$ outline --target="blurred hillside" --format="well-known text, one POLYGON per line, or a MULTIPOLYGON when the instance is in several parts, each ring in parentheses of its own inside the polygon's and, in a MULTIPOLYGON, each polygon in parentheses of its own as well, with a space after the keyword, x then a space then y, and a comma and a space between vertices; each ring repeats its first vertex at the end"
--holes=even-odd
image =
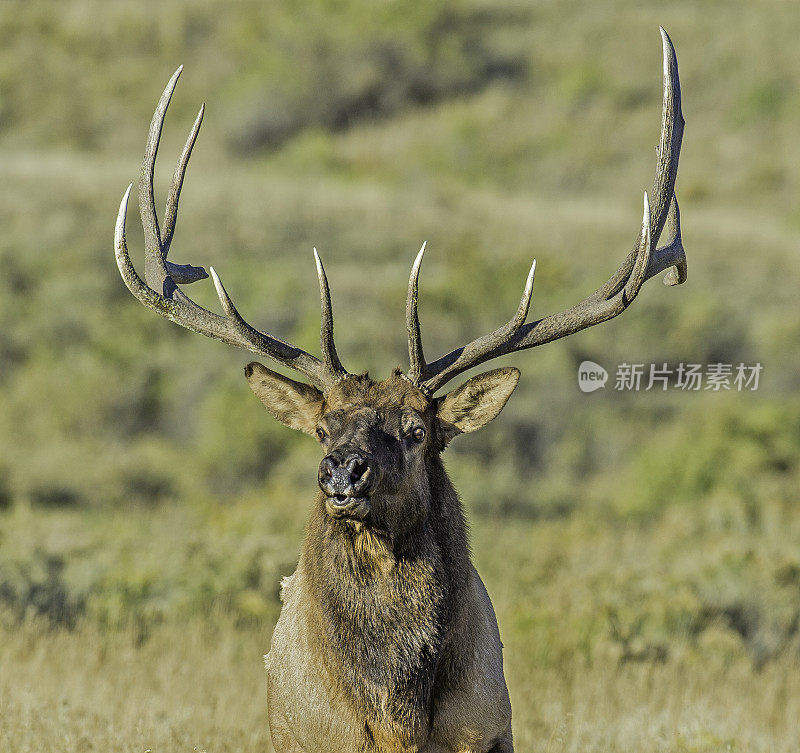
MULTIPOLYGON (((403 303, 410 264, 423 239, 428 244, 420 291, 426 352, 434 357, 506 321, 516 307, 532 257, 538 259, 532 318, 568 307, 601 284, 623 259, 639 232, 642 193, 652 182, 661 106, 661 24, 669 31, 678 53, 686 128, 677 188, 689 265, 688 284, 668 289, 653 279, 622 318, 506 360, 524 371, 520 385, 501 417, 483 432, 454 442, 447 463, 473 520, 476 556, 494 599, 508 651, 519 665, 509 671, 523 750, 548 739, 588 750, 580 735, 557 732, 564 707, 541 706, 542 675, 577 660, 596 668, 614 651, 669 673, 677 694, 682 670, 720 656, 718 681, 756 688, 755 673, 773 661, 797 662, 800 585, 796 501, 800 470, 800 318, 798 310, 800 55, 796 7, 779 1, 713 3, 448 2, 228 2, 82 0, 61 4, 8 0, 0 13, 0 583, 0 611, 12 632, 31 618, 74 630, 132 630, 138 646, 158 628, 212 612, 230 629, 263 630, 262 647, 277 614, 276 581, 292 569, 315 483, 316 445, 273 422, 252 396, 241 374, 249 355, 185 331, 146 311, 123 287, 112 254, 113 223, 123 190, 138 174, 151 113, 170 74, 185 64, 162 137, 157 187, 163 200, 180 147, 202 101, 207 113, 186 179, 171 260, 215 267, 247 320, 316 353, 319 314, 311 247, 320 249, 334 297, 339 352, 348 369, 381 376, 407 361, 403 303), (620 363, 763 364, 758 391, 616 391, 613 372, 620 363), (589 358, 612 373, 607 389, 586 395, 577 388, 577 365, 589 358)), ((764 715, 739 718, 741 750, 780 750, 781 725, 764 715)), ((132 200, 127 237, 134 261, 142 266, 141 230, 132 200)), ((212 284, 204 280, 187 291, 204 306, 217 310, 212 284)), ((4 658, 25 672, 25 648, 4 658)), ((769 678, 786 693, 789 669, 769 678)), ((20 703, 0 682, 0 703, 20 703)))

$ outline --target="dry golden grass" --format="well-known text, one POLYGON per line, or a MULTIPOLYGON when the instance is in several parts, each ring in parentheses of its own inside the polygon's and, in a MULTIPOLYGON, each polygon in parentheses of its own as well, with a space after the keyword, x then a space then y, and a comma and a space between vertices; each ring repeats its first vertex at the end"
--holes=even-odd
POLYGON ((54 630, 34 621, 1 632, 0 643, 0 750, 11 753, 62 753, 66 751, 154 751, 206 751, 238 753, 269 750, 262 657, 269 637, 255 631, 238 631, 219 623, 213 629, 199 620, 190 624, 157 627, 143 644, 135 632, 101 632, 85 624, 73 632, 54 630))
MULTIPOLYGON (((266 632, 213 628, 198 621, 187 625, 164 625, 154 629, 148 641, 138 646, 134 633, 102 633, 85 625, 74 632, 54 631, 32 622, 0 633, 0 750, 16 753, 61 753, 65 751, 91 751, 247 753, 269 751, 261 657, 267 643, 266 632)), ((756 673, 745 659, 728 663, 703 660, 697 655, 664 664, 620 664, 611 653, 588 666, 578 658, 547 668, 535 665, 519 650, 525 643, 521 638, 506 650, 507 673, 513 702, 517 751, 549 753, 712 753, 734 751, 753 753, 797 753, 797 720, 800 716, 800 664, 796 661, 775 663, 756 673)))

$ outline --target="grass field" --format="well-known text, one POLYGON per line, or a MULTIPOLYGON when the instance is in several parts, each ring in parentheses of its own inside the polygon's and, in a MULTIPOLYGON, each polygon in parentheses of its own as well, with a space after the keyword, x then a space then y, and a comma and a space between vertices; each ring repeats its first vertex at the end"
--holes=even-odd
MULTIPOLYGON (((514 706, 517 749, 536 751, 794 751, 800 700, 796 599, 800 575, 795 542, 800 530, 790 505, 769 505, 754 523, 738 501, 719 498, 691 518, 676 508, 654 525, 636 525, 577 513, 566 519, 540 522, 483 521, 474 528, 475 558, 493 597, 506 649, 506 671, 514 706)), ((275 616, 275 584, 292 566, 291 552, 275 529, 299 536, 300 518, 284 519, 243 502, 225 510, 118 513, 104 521, 73 512, 44 515, 17 510, 6 531, 17 544, 63 553, 67 566, 40 579, 40 595, 30 603, 69 610, 70 600, 103 565, 96 561, 87 569, 88 557, 113 562, 104 582, 89 588, 85 612, 70 629, 63 628, 64 612, 35 617, 31 606, 23 618, 7 613, 2 625, 0 693, 0 749, 12 751, 198 750, 219 751, 267 750, 262 659, 275 616), (196 541, 202 534, 214 540, 209 552, 196 541), (188 561, 196 571, 182 571, 188 561)))
MULTIPOLYGON (((0 15, 0 752, 66 751, 269 751, 262 661, 279 608, 277 583, 294 567, 316 478, 317 447, 274 422, 254 400, 240 374, 248 355, 180 330, 135 303, 118 278, 110 241, 123 188, 137 177, 149 119, 161 89, 179 63, 186 65, 167 119, 156 188, 163 197, 179 149, 200 103, 207 102, 206 119, 187 176, 171 259, 215 267, 247 319, 310 350, 316 348, 318 315, 311 247, 320 249, 333 289, 339 353, 348 369, 382 375, 406 361, 403 316, 408 269, 423 239, 428 241, 420 301, 427 353, 439 354, 509 319, 533 256, 538 260, 532 317, 567 307, 597 287, 626 255, 639 229, 642 190, 651 184, 661 96, 659 23, 669 30, 678 53, 687 123, 678 184, 690 279, 677 289, 651 281, 623 318, 503 362, 523 369, 523 380, 501 417, 479 434, 456 441, 445 457, 472 522, 474 557, 494 601, 503 637, 518 751, 796 752, 800 711, 800 348, 798 246, 800 17, 790 2, 519 2, 233 2, 165 0, 158 7, 124 0, 80 0, 60 5, 9 0, 0 15), (762 363, 759 391, 578 391, 576 366, 587 358, 614 370, 620 363, 762 363)), ((129 248, 140 264, 142 239, 134 204, 127 219, 129 248)), ((201 304, 216 310, 213 288, 203 281, 189 290, 201 304)))

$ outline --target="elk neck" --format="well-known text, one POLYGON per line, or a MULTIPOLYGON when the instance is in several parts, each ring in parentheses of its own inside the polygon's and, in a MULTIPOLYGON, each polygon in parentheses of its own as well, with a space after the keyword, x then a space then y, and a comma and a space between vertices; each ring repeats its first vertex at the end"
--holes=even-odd
POLYGON ((437 455, 431 461, 429 515, 398 541, 366 525, 328 519, 319 503, 312 513, 299 565, 307 591, 308 604, 320 633, 321 653, 330 671, 377 727, 390 726, 410 742, 425 734, 429 723, 430 700, 445 641, 462 591, 467 587, 470 566, 466 526, 460 502, 437 455))

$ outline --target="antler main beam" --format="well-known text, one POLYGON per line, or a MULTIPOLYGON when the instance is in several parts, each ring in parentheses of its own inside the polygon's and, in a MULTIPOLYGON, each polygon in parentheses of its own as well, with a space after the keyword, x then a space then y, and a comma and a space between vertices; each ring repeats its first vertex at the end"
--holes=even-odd
POLYGON ((676 54, 671 40, 662 27, 664 85, 661 132, 651 203, 645 192, 643 224, 636 245, 612 277, 595 292, 569 309, 525 325, 531 297, 535 262, 531 269, 517 313, 506 325, 459 348, 429 364, 424 361, 417 305, 418 280, 424 245, 413 266, 408 289, 407 316, 410 362, 409 378, 430 395, 463 371, 500 356, 540 345, 569 335, 619 315, 629 306, 647 279, 665 270, 669 270, 663 281, 668 285, 684 283, 687 272, 686 258, 681 238, 679 209, 674 190, 684 125, 681 109, 681 95, 676 54), (666 224, 670 238, 664 246, 656 247, 666 224))
POLYGON ((333 338, 333 314, 327 278, 315 248, 314 253, 319 278, 322 314, 321 329, 322 361, 299 348, 254 328, 242 318, 213 268, 210 272, 225 316, 220 316, 200 306, 184 295, 177 285, 190 283, 209 277, 203 268, 189 265, 178 265, 168 261, 167 256, 174 234, 180 194, 186 170, 203 118, 204 106, 200 110, 178 161, 167 198, 163 231, 159 227, 155 204, 153 180, 157 153, 165 115, 178 79, 182 71, 182 65, 169 80, 156 109, 150 127, 139 186, 139 203, 145 243, 145 282, 139 276, 130 260, 125 237, 125 223, 131 186, 126 191, 121 202, 115 229, 115 255, 122 278, 129 290, 140 302, 171 321, 193 331, 270 358, 303 374, 323 392, 347 374, 337 355, 333 338))

